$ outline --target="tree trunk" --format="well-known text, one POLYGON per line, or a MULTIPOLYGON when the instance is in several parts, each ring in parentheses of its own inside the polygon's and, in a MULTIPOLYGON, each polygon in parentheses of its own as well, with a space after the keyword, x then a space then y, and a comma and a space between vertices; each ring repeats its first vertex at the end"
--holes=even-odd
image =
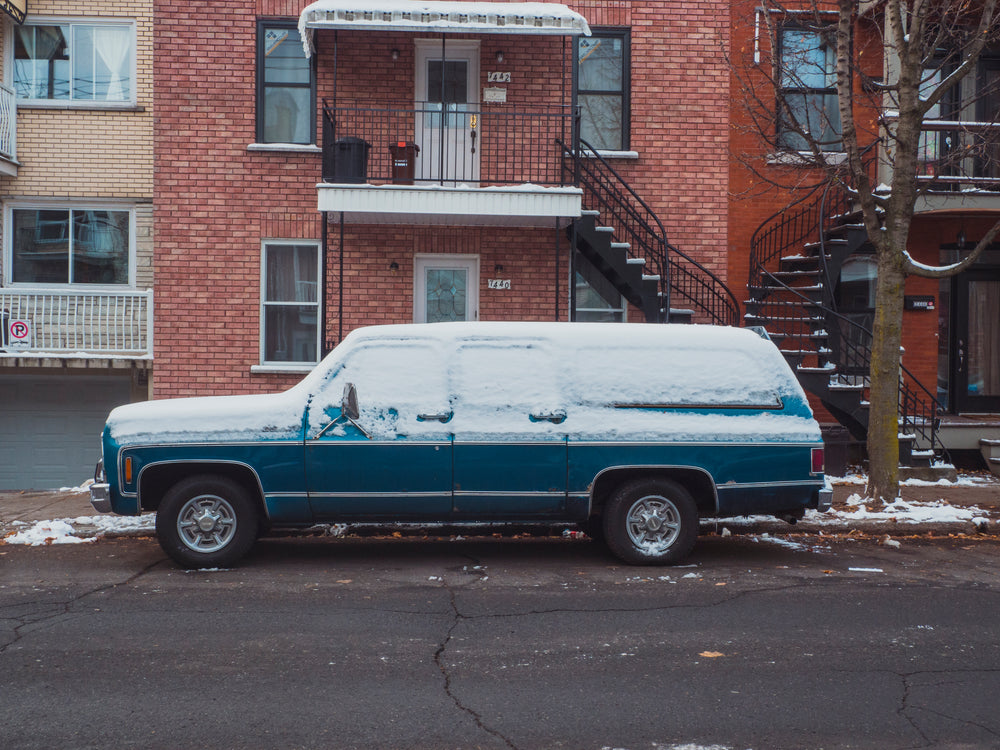
POLYGON ((869 462, 869 476, 866 496, 892 503, 898 495, 899 439, 899 389, 904 279, 902 254, 889 248, 880 248, 878 254, 878 266, 870 373, 870 410, 867 443, 869 462))

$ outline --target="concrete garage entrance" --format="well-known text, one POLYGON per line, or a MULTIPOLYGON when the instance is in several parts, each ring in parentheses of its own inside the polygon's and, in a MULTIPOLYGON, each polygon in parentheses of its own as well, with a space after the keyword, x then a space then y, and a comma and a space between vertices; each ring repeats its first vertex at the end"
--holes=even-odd
POLYGON ((113 407, 130 402, 131 376, 77 376, 36 374, 0 376, 0 489, 50 489, 78 485, 93 476, 94 467, 100 455, 100 435, 109 412, 113 407))

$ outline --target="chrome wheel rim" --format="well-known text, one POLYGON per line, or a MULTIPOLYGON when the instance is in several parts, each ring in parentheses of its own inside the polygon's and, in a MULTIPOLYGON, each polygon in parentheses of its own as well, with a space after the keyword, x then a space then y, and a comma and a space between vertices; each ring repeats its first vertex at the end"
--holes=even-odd
POLYGON ((177 518, 177 530, 182 543, 191 550, 200 553, 212 553, 223 549, 233 538, 236 532, 237 524, 236 514, 232 505, 224 498, 214 495, 200 495, 187 501, 181 509, 177 518))
POLYGON ((662 496, 653 495, 640 498, 630 507, 626 517, 626 526, 629 539, 638 550, 649 555, 661 554, 672 546, 680 534, 681 522, 679 510, 672 501, 662 496))

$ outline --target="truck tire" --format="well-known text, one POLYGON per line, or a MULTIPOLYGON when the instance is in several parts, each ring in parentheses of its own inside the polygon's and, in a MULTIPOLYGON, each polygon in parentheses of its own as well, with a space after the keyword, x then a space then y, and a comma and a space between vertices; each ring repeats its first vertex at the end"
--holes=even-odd
POLYGON ((623 484, 613 494, 604 510, 603 516, 606 541, 612 552, 622 560, 631 564, 675 564, 687 556, 693 548, 698 535, 698 511, 691 494, 677 482, 667 479, 640 479, 623 484))
POLYGON ((244 556, 256 541, 259 522, 259 515, 253 499, 243 487, 229 478, 210 475, 201 475, 181 480, 166 493, 157 511, 156 520, 156 532, 161 547, 172 559, 185 568, 228 567, 244 556))

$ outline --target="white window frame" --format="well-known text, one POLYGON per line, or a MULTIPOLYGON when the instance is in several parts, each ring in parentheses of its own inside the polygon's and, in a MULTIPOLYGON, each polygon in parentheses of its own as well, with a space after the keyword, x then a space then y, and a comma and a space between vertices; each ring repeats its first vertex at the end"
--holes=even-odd
POLYGON ((426 298, 425 271, 429 268, 461 268, 469 271, 469 283, 467 289, 467 321, 479 321, 479 311, 480 256, 473 254, 416 254, 414 261, 413 323, 426 323, 426 298))
POLYGON ((322 249, 320 240, 276 238, 269 238, 261 241, 261 254, 259 330, 259 358, 260 366, 253 368, 253 372, 310 370, 321 360, 323 351, 321 339, 322 327, 322 317, 324 313, 322 281, 322 249), (269 246, 288 246, 286 245, 312 246, 316 248, 317 264, 316 268, 317 290, 315 302, 270 302, 266 299, 267 291, 267 255, 269 246), (316 357, 315 361, 295 360, 269 360, 265 358, 266 350, 266 315, 268 306, 293 306, 300 307, 314 304, 317 310, 316 337, 316 357))
MULTIPOLYGON (((130 76, 131 88, 129 97, 119 101, 111 101, 96 99, 59 99, 17 98, 18 107, 93 109, 110 109, 133 108, 137 106, 138 68, 137 22, 133 19, 90 17, 36 16, 30 15, 22 26, 73 25, 97 27, 102 26, 120 26, 130 28, 131 55, 130 76)), ((4 83, 16 92, 14 81, 14 24, 6 24, 4 66, 4 83)), ((72 93, 72 80, 69 87, 72 93)), ((72 50, 70 63, 72 66, 72 50)))
POLYGON ((3 220, 3 285, 17 288, 64 289, 103 291, 117 291, 136 288, 136 208, 134 204, 115 202, 92 201, 80 202, 68 201, 27 200, 5 202, 3 220), (128 279, 126 283, 118 284, 99 284, 64 282, 56 283, 18 282, 13 280, 13 214, 14 210, 77 211, 127 211, 129 216, 128 259, 128 279))

